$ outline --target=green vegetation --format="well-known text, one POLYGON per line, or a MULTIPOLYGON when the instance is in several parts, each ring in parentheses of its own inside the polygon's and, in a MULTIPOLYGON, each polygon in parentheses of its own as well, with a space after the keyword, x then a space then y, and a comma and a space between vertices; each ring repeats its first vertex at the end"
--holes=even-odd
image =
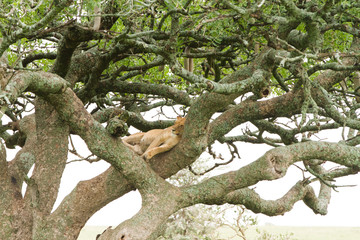
MULTIPOLYGON (((281 216, 294 209, 295 204, 302 202, 315 214, 327 215, 333 191, 343 186, 337 179, 345 179, 347 186, 357 183, 348 179, 360 172, 360 2, 353 0, 213 0, 2 0, 0 7, 0 240, 75 240, 83 227, 94 214, 112 202, 135 190, 141 195, 141 209, 132 217, 105 231, 98 240, 120 239, 137 240, 213 238, 212 231, 223 225, 214 216, 220 215, 228 207, 239 210, 235 224, 241 234, 248 225, 242 220, 248 211, 269 216, 281 216), (98 160, 108 168, 95 176, 76 181, 65 197, 60 194, 67 170, 75 165, 73 157, 79 164, 88 165, 98 160), (185 169, 190 171, 196 161, 205 155, 209 157, 195 175, 210 173, 207 177, 187 184, 178 184, 168 179, 185 169), (294 169, 293 181, 285 181, 280 195, 270 191, 270 198, 260 189, 263 182, 269 183, 269 190, 277 190, 275 180, 286 177, 294 169), (328 141, 323 138, 329 129, 338 132, 338 140, 328 141), (173 125, 178 115, 187 120, 178 132, 173 125), (175 141, 170 149, 162 142, 170 138, 175 141), (149 148, 160 153, 147 159, 149 148), (132 144, 123 139, 135 133, 132 144), (76 138, 86 143, 86 147, 75 141, 69 141, 76 138), (16 155, 6 155, 9 149, 15 149, 16 155), (256 151, 242 147, 251 143, 256 151), (165 137, 161 133, 165 127, 170 134, 165 137), (264 146, 270 151, 259 153, 264 146), (252 158, 255 151, 259 154, 256 158, 252 158)), ((291 233, 276 234, 260 232, 260 238, 292 239, 291 233)), ((357 213, 339 205, 343 220, 357 213)))

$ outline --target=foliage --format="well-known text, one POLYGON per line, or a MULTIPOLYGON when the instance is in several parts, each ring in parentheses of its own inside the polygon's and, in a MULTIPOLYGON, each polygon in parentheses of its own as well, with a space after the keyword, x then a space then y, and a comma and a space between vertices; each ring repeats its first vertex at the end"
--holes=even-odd
MULTIPOLYGON (((194 218, 194 211, 205 210, 204 219, 196 218, 191 229, 198 230, 200 224, 214 228, 219 225, 206 205, 216 205, 215 213, 225 212, 221 206, 241 206, 254 212, 274 216, 290 211, 296 202, 302 201, 316 214, 326 215, 332 191, 340 187, 334 182, 337 178, 358 174, 360 170, 359 131, 360 84, 359 41, 360 4, 356 1, 292 0, 205 1, 199 0, 89 0, 13 0, 0 2, 0 115, 1 119, 0 134, 3 144, 0 156, 0 224, 0 239, 76 239, 80 230, 94 213, 112 201, 135 189, 139 191, 143 201, 142 208, 134 217, 103 233, 99 239, 157 239, 166 221, 188 221, 194 218), (182 139, 174 148, 146 161, 123 144, 121 137, 136 129, 141 132, 171 127, 176 116, 186 116, 185 132, 177 132, 182 139), (63 174, 67 166, 69 152, 88 162, 103 160, 110 165, 109 169, 95 177, 81 182, 54 208, 63 174), (282 178, 293 165, 301 172, 298 179, 283 197, 272 201, 264 200, 255 188, 257 183, 282 178), (197 179, 165 181, 176 173, 189 175, 180 170, 188 168, 206 152, 215 159, 215 163, 206 169, 213 175, 197 179), (238 161, 241 154, 244 161, 250 158, 251 152, 245 152, 240 146, 243 142, 270 146, 271 150, 252 162, 219 172, 220 167, 238 161), (85 142, 90 152, 90 156, 83 156, 75 142, 69 150, 69 135, 77 135, 85 142), (319 141, 326 130, 342 131, 342 141, 319 141), (6 149, 17 149, 17 155, 10 159, 6 158, 6 149), (320 183, 320 189, 315 192, 313 183, 320 183), (21 193, 23 184, 27 184, 25 195, 21 193)), ((207 161, 200 164, 206 167, 207 161)))

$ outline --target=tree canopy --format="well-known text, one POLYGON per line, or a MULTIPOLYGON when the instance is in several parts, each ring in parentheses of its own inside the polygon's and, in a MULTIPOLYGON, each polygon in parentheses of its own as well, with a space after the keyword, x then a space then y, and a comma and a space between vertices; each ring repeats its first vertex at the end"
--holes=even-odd
POLYGON ((290 210, 296 202, 302 201, 317 214, 326 215, 332 191, 337 189, 334 179, 359 173, 360 169, 359 131, 360 85, 359 63, 360 47, 360 2, 349 0, 250 0, 245 1, 157 0, 134 1, 126 0, 91 0, 87 1, 67 0, 2 0, 0 12, 0 62, 1 147, 0 168, 0 239, 76 239, 81 229, 93 214, 112 201, 135 189, 141 193, 142 208, 134 217, 103 233, 98 239, 155 239, 161 235, 166 220, 180 209, 198 204, 219 205, 228 204, 241 205, 254 212, 270 216, 281 215, 290 210), (189 167, 206 151, 216 158, 228 150, 231 159, 218 160, 221 164, 238 159, 238 142, 269 145, 272 149, 256 160, 245 166, 190 185, 176 186, 165 180, 180 170, 189 167), (106 171, 92 179, 80 182, 62 201, 57 208, 53 209, 70 151, 76 153, 69 145, 69 135, 77 135, 84 140, 92 154, 86 161, 104 160, 111 165, 106 171), (186 117, 185 127, 180 142, 172 149, 146 160, 124 145, 122 140, 130 126, 142 132, 169 127, 174 124, 174 115, 186 117), (299 179, 282 198, 274 201, 263 200, 253 187, 257 182, 274 180, 284 177, 288 169, 295 164, 304 172, 304 178, 299 179), (320 141, 315 135, 329 129, 344 129, 343 139, 339 142, 320 141), (14 159, 6 159, 6 150, 15 148, 19 149, 14 159), (230 148, 213 149, 214 142, 219 142, 230 148), (151 119, 145 114, 156 110, 158 119, 151 119), (321 186, 317 194, 313 186, 317 181, 321 186), (20 191, 26 182, 27 186, 24 195, 20 191))

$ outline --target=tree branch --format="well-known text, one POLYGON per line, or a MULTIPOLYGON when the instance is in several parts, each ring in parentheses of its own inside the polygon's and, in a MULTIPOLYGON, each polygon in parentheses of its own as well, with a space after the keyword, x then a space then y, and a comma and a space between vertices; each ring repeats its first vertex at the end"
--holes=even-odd
POLYGON ((40 20, 31 26, 23 24, 21 21, 18 21, 22 28, 12 32, 10 35, 3 35, 3 41, 1 45, 0 46, 0 56, 5 52, 10 45, 14 43, 18 40, 27 36, 30 36, 34 32, 42 28, 48 24, 65 8, 70 5, 73 1, 71 0, 63 0, 54 4, 54 7, 40 20))
POLYGON ((30 205, 31 203, 35 207, 37 214, 45 216, 49 215, 57 198, 57 196, 60 185, 61 178, 66 164, 68 152, 68 139, 69 131, 68 126, 63 124, 54 110, 42 99, 38 98, 36 102, 36 113, 35 117, 36 125, 36 140, 37 142, 35 150, 36 157, 35 162, 35 167, 31 179, 35 184, 29 184, 25 196, 25 201, 30 205))
MULTIPOLYGON (((253 185, 260 181, 277 179, 285 176, 288 167, 296 162, 315 159, 319 159, 336 163, 358 171, 360 170, 360 151, 358 148, 334 143, 324 142, 306 142, 280 147, 270 150, 255 161, 235 171, 212 177, 198 184, 192 186, 181 188, 189 198, 188 204, 191 205, 199 203, 212 204, 223 204, 226 198, 236 196, 238 203, 245 204, 249 204, 250 209, 257 211, 263 206, 259 204, 257 207, 250 204, 258 202, 254 198, 251 202, 247 202, 252 198, 247 195, 251 194, 257 198, 251 190, 242 190, 245 188, 253 185)), ((322 182, 322 184, 318 200, 310 188, 301 195, 299 191, 304 191, 305 186, 302 181, 296 185, 294 190, 289 191, 290 196, 285 196, 284 199, 270 205, 274 209, 274 205, 292 196, 289 207, 298 200, 303 199, 306 204, 317 213, 326 214, 326 210, 330 197, 330 187, 322 182)), ((275 208, 277 214, 281 214, 284 212, 279 211, 275 208)))
POLYGON ((226 195, 224 201, 231 204, 242 204, 248 209, 256 213, 260 213, 264 214, 268 216, 272 216, 283 215, 291 210, 296 202, 303 200, 316 214, 327 215, 327 204, 322 204, 325 200, 321 197, 316 197, 315 193, 312 187, 308 185, 302 181, 298 181, 282 198, 275 200, 263 200, 254 190, 246 188, 237 190, 226 195))
POLYGON ((157 95, 174 100, 176 102, 188 106, 192 105, 193 101, 186 92, 177 89, 170 86, 164 85, 153 84, 139 83, 131 83, 123 81, 116 81, 109 79, 100 82, 100 86, 98 90, 101 94, 110 91, 116 92, 137 93, 152 94, 157 95))
POLYGON ((10 174, 15 180, 18 192, 20 193, 23 185, 24 179, 35 162, 35 148, 37 141, 35 121, 35 115, 30 115, 25 117, 19 121, 19 130, 26 135, 26 140, 24 145, 20 151, 18 152, 13 160, 9 162, 8 167, 10 174))

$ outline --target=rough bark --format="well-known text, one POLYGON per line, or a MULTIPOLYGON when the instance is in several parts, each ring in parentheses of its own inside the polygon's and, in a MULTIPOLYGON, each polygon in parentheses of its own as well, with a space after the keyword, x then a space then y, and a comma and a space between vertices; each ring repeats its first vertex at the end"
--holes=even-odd
POLYGON ((168 1, 136 3, 121 7, 117 1, 105 1, 94 10, 67 0, 53 2, 50 7, 40 2, 28 9, 4 5, 0 13, 1 21, 0 114, 3 121, 8 117, 10 124, 0 126, 0 137, 5 141, 0 146, 0 239, 76 239, 81 229, 92 215, 110 202, 133 190, 139 190, 143 201, 141 210, 132 218, 104 232, 98 239, 156 239, 161 233, 168 217, 180 209, 200 203, 211 205, 240 204, 254 212, 274 216, 290 211, 296 202, 302 201, 316 214, 326 215, 331 195, 333 179, 359 173, 360 166, 359 136, 355 135, 338 143, 315 141, 309 138, 319 131, 344 127, 360 130, 358 116, 359 26, 351 15, 360 9, 358 2, 341 5, 336 1, 297 1, 283 0, 279 2, 255 4, 235 3, 226 0, 206 3, 199 7, 188 1, 182 6, 173 5, 168 1), (147 162, 124 145, 121 139, 104 126, 110 123, 125 123, 142 131, 171 126, 174 120, 147 121, 142 114, 157 109, 163 110, 167 105, 187 115, 185 129, 180 143, 169 151, 158 155, 147 162), (272 145, 273 149, 244 167, 211 177, 199 183, 184 187, 177 187, 164 180, 192 164, 206 149, 214 155, 211 146, 216 140, 233 146, 232 159, 236 152, 236 143, 241 141, 272 145), (90 180, 82 181, 66 196, 57 209, 53 209, 68 156, 68 137, 71 133, 80 136, 94 156, 112 165, 106 171, 90 180), (283 197, 272 201, 265 200, 251 187, 262 181, 269 181, 282 178, 294 163, 300 164, 309 178, 298 180, 283 197), (227 135, 243 123, 252 123, 257 130, 252 132, 248 130, 235 136, 227 135), (6 148, 21 147, 13 160, 6 159, 6 148), (316 194, 312 186, 314 181, 321 181, 320 193, 316 194), (337 164, 339 169, 326 170, 326 162, 337 164), (19 59, 15 60, 15 45, 30 52, 18 50, 19 59), (20 194, 24 183, 28 184, 25 195, 20 194), (270 4, 276 4, 281 11, 275 11, 270 4), (287 119, 292 124, 284 124, 279 118, 287 119), (278 138, 267 137, 266 132, 271 133, 278 138), (27 114, 30 105, 36 109, 27 114), (26 176, 34 165, 32 176, 26 176), (186 59, 186 67, 181 64, 181 59, 186 59), (55 44, 48 48, 44 42, 55 44), (95 12, 95 16, 84 14, 95 12))

